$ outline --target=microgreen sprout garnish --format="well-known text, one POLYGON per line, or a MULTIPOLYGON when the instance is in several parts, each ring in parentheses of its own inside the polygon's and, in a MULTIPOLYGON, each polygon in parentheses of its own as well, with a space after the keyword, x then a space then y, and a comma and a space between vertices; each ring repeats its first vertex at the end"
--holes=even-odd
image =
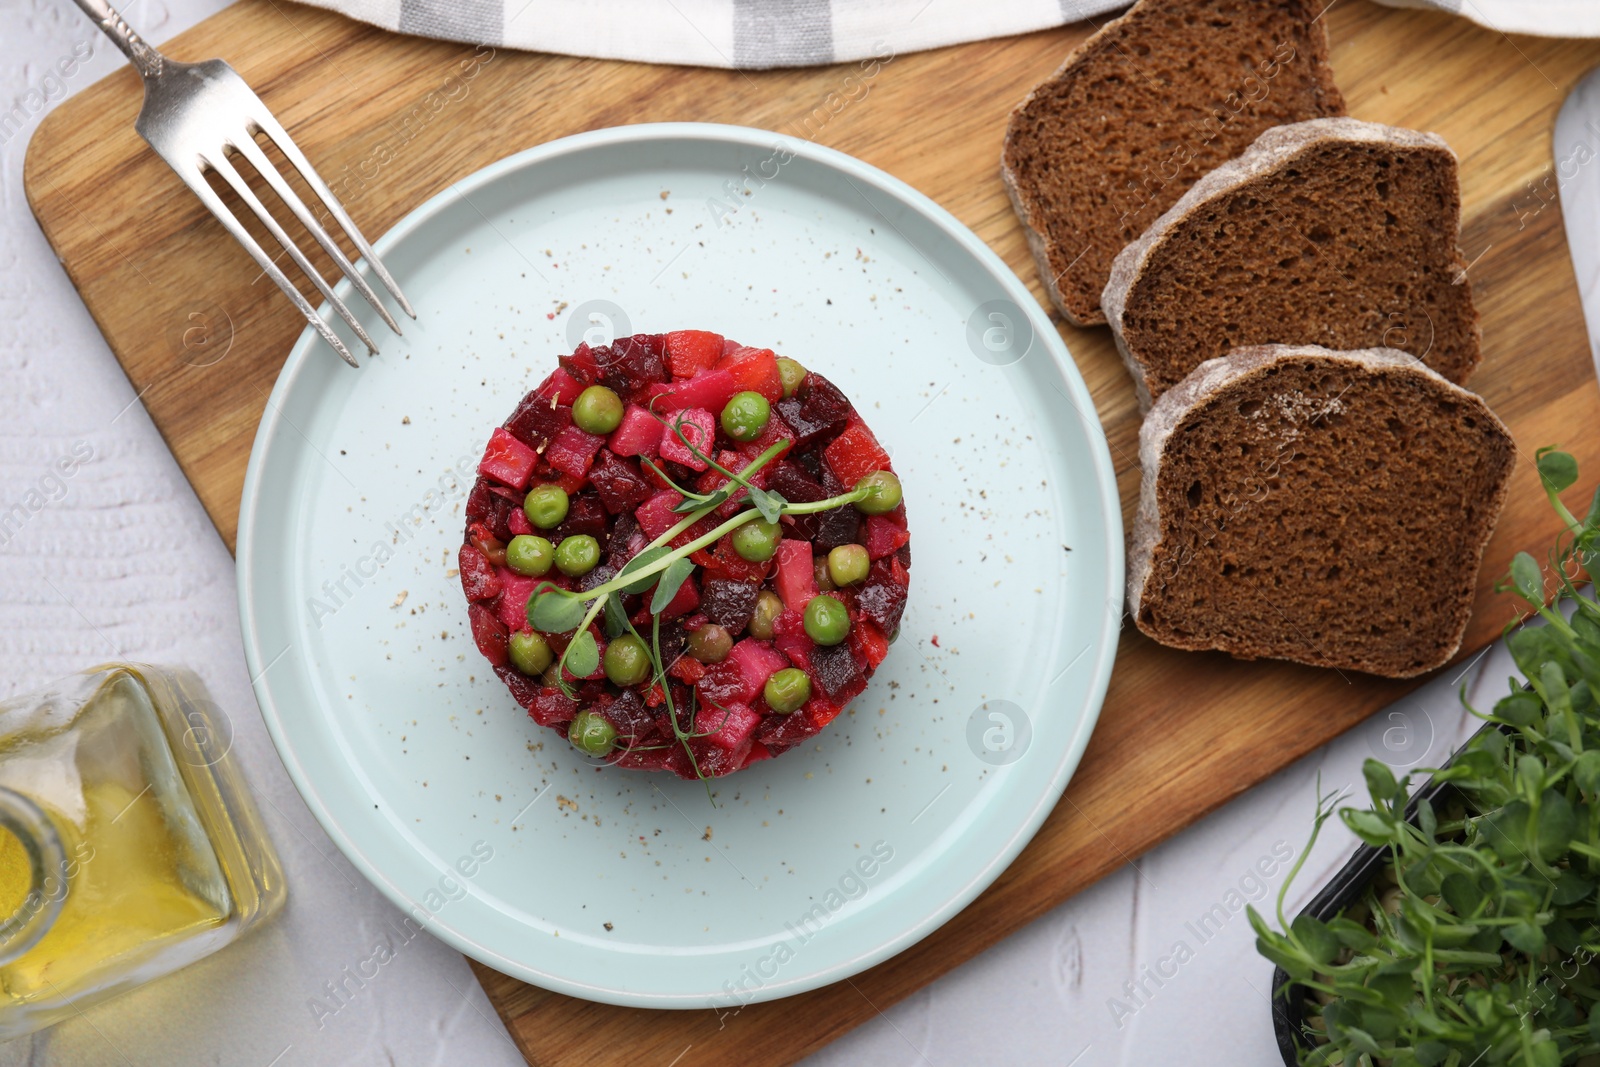
MULTIPOLYGON (((1368 806, 1338 808, 1337 815, 1362 841, 1387 853, 1387 865, 1350 906, 1328 918, 1302 915, 1288 923, 1282 907, 1298 863, 1279 892, 1276 930, 1249 908, 1259 952, 1282 968, 1305 1005, 1300 1062, 1325 1067, 1465 1067, 1474 1063, 1543 1067, 1595 1063, 1600 1055, 1600 723, 1600 604, 1578 581, 1594 582, 1600 548, 1600 491, 1581 521, 1558 498, 1579 478, 1576 463, 1567 453, 1542 448, 1535 459, 1547 496, 1565 526, 1544 568, 1527 552, 1517 555, 1501 588, 1523 600, 1541 625, 1508 626, 1506 642, 1524 678, 1485 715, 1468 708, 1487 723, 1445 767, 1426 771, 1441 790, 1412 798, 1409 775, 1399 779, 1377 759, 1365 761, 1368 806)), ((1312 842, 1343 797, 1319 797, 1312 842)))
POLYGON ((729 470, 700 448, 684 431, 685 418, 682 412, 670 421, 651 410, 650 414, 656 417, 696 459, 727 478, 728 483, 709 494, 696 493, 679 485, 648 458, 641 462, 686 499, 673 509, 675 513, 684 513, 702 507, 716 507, 730 499, 742 487, 749 500, 768 522, 776 522, 786 501, 781 494, 760 488, 749 481, 749 476, 789 449, 793 442, 783 439, 764 451, 752 465, 739 472, 729 470))
MULTIPOLYGON (((552 634, 573 634, 556 663, 557 686, 570 698, 576 699, 576 688, 566 677, 588 678, 601 669, 601 652, 593 629, 598 619, 608 640, 619 640, 625 633, 639 639, 648 652, 652 684, 661 687, 677 743, 682 744, 697 777, 705 780, 689 742, 705 735, 681 728, 667 672, 671 665, 661 662, 659 639, 660 616, 697 568, 690 556, 755 520, 776 524, 782 516, 811 514, 865 501, 878 490, 865 482, 850 491, 818 502, 790 503, 778 492, 760 489, 750 479, 790 448, 792 441, 778 440, 737 472, 720 465, 684 433, 682 414, 676 420, 661 420, 696 458, 729 479, 726 485, 709 494, 695 493, 677 484, 647 458, 640 461, 685 499, 672 510, 684 517, 644 547, 611 578, 586 591, 574 592, 547 581, 536 586, 528 601, 527 617, 534 630, 552 634), (673 542, 723 505, 743 488, 750 505, 707 531, 676 547, 673 542), (644 643, 619 600, 621 596, 651 592, 649 607, 652 623, 651 640, 644 643)), ((695 721, 695 699, 692 688, 688 713, 691 729, 695 721)))

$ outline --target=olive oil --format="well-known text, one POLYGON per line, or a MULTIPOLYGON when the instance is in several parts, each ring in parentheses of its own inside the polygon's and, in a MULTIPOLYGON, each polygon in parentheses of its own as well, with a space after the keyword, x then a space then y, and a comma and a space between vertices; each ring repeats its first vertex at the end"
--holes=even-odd
POLYGON ((88 672, 40 694, 0 704, 0 1040, 58 1021, 91 1003, 188 964, 221 948, 276 912, 285 895, 281 869, 232 761, 230 721, 208 700, 193 674, 117 664, 88 672))

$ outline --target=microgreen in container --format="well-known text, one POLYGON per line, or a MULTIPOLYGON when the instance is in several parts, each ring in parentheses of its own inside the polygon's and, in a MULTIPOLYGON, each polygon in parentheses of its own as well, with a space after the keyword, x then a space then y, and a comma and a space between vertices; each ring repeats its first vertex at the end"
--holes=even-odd
POLYGON ((1335 1067, 1600 1066, 1600 692, 1600 602, 1577 586, 1600 575, 1600 491, 1581 521, 1558 498, 1578 480, 1577 464, 1568 454, 1544 448, 1536 458, 1545 490, 1565 527, 1544 568, 1529 553, 1518 554, 1502 587, 1525 602, 1544 624, 1508 628, 1507 645, 1527 683, 1516 683, 1483 717, 1485 726, 1419 790, 1372 758, 1363 767, 1370 805, 1338 807, 1344 796, 1319 796, 1311 840, 1335 812, 1365 845, 1291 924, 1282 909, 1289 883, 1279 893, 1275 928, 1250 908, 1259 953, 1276 964, 1274 1018, 1286 1063, 1335 1067))

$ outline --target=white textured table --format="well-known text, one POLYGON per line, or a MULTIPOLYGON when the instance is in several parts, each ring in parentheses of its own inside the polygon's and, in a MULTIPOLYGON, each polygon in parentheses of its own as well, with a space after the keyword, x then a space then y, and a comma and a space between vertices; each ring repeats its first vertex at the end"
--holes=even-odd
MULTIPOLYGON (((269 744, 250 691, 238 635, 232 561, 35 226, 21 192, 22 156, 38 114, 20 128, 0 128, 0 514, 29 499, 47 503, 0 533, 0 695, 20 692, 110 657, 180 663, 197 668, 234 721, 237 748, 291 881, 290 903, 277 923, 210 959, 42 1034, 0 1046, 0 1065, 65 1065, 521 1065, 521 1060, 460 955, 425 936, 401 944, 388 921, 398 915, 339 855, 300 802, 269 744), (346 972, 387 938, 396 953, 374 978, 352 982, 346 972), (51 463, 76 447, 93 455, 66 483, 50 480, 51 463)), ((1375 754, 1398 767, 1435 763, 1471 730, 1446 678, 1262 785, 813 1057, 811 1064, 1257 1064, 1277 1062, 1267 1004, 1270 969, 1256 954, 1244 915, 1227 909, 1238 895, 1267 908, 1307 831, 1319 772, 1326 787, 1359 786, 1361 760, 1375 754)), ((0 114, 17 102, 40 111, 113 69, 122 59, 67 0, 0 0, 0 114), (58 58, 88 56, 62 79, 58 58)), ((227 0, 133 0, 124 13, 153 40, 163 40, 226 5, 227 0)), ((1312 856, 1288 903, 1298 907, 1351 850, 1351 838, 1335 824, 1312 856)), ((1498 650, 1474 665, 1487 701, 1504 688, 1508 662, 1498 650)), ((1600 271, 1579 266, 1586 298, 1600 297, 1600 271)), ((1600 183, 1600 168, 1586 168, 1572 183, 1600 183)), ((1600 92, 1585 107, 1600 122, 1600 92)))

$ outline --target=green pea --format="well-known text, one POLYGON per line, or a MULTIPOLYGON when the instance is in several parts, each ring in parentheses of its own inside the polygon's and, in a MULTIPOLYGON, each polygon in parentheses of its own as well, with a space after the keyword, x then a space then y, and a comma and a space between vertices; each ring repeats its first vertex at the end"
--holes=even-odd
POLYGON ((867 495, 855 503, 855 507, 861 512, 871 515, 881 515, 894 510, 902 501, 902 489, 899 479, 892 472, 879 470, 868 474, 857 482, 856 489, 867 489, 867 495))
POLYGON ((608 434, 617 428, 621 421, 624 411, 623 403, 617 393, 605 386, 593 385, 584 389, 573 405, 572 413, 575 424, 584 431, 599 435, 608 434))
POLYGON ((848 544, 835 547, 826 555, 827 567, 832 581, 838 588, 862 581, 867 577, 870 566, 870 559, 866 549, 858 544, 848 544))
POLYGON ((785 610, 783 602, 779 596, 770 590, 764 590, 759 593, 750 621, 747 626, 747 631, 751 636, 764 640, 770 640, 774 635, 774 623, 778 616, 785 610))
POLYGON ((743 559, 750 562, 766 562, 774 556, 778 543, 781 538, 781 530, 778 523, 757 519, 738 528, 731 535, 732 546, 737 554, 743 559))
POLYGON ((595 538, 589 535, 574 535, 563 539, 555 549, 554 560, 555 566, 564 574, 570 577, 577 577, 587 573, 598 564, 600 556, 599 545, 595 538))
POLYGON ((798 390, 808 373, 805 367, 793 359, 782 357, 777 359, 784 398, 792 397, 798 390))
POLYGON ((733 642, 728 630, 717 624, 707 623, 691 633, 688 638, 687 647, 689 655, 699 662, 706 664, 718 663, 724 660, 731 649, 733 642))
POLYGON ((755 440, 766 427, 770 417, 770 404, 762 395, 753 391, 744 391, 734 395, 723 408, 720 418, 721 427, 729 437, 737 441, 746 442, 755 440))
POLYGON ((542 576, 548 572, 554 560, 554 547, 548 539, 535 535, 518 535, 513 537, 506 547, 507 566, 513 571, 526 576, 542 576))
POLYGON ((814 577, 818 590, 822 592, 830 592, 837 588, 832 579, 828 566, 826 556, 814 558, 814 577))
POLYGON ((552 483, 538 485, 527 493, 524 501, 523 510, 530 523, 541 529, 550 529, 558 525, 566 518, 569 508, 569 500, 567 492, 560 486, 552 483))
POLYGON ((512 664, 522 674, 535 677, 541 675, 550 668, 554 660, 553 652, 545 638, 537 632, 527 631, 512 634, 509 639, 509 657, 512 664))
POLYGON ((850 622, 847 609, 839 600, 827 595, 818 595, 809 601, 803 613, 803 623, 805 631, 817 644, 828 646, 838 645, 846 639, 850 629, 850 622))
POLYGON ((569 727, 568 733, 569 741, 580 750, 595 756, 604 756, 609 754, 615 746, 617 735, 615 728, 598 713, 591 711, 582 711, 575 717, 569 727))
POLYGON ((766 702, 773 711, 782 714, 788 714, 800 708, 811 696, 811 680, 803 670, 791 667, 776 671, 766 681, 763 692, 766 702))
POLYGON ((632 633, 619 636, 607 645, 603 658, 603 665, 606 676, 610 681, 620 686, 632 686, 642 682, 651 674, 651 662, 643 641, 632 633))

